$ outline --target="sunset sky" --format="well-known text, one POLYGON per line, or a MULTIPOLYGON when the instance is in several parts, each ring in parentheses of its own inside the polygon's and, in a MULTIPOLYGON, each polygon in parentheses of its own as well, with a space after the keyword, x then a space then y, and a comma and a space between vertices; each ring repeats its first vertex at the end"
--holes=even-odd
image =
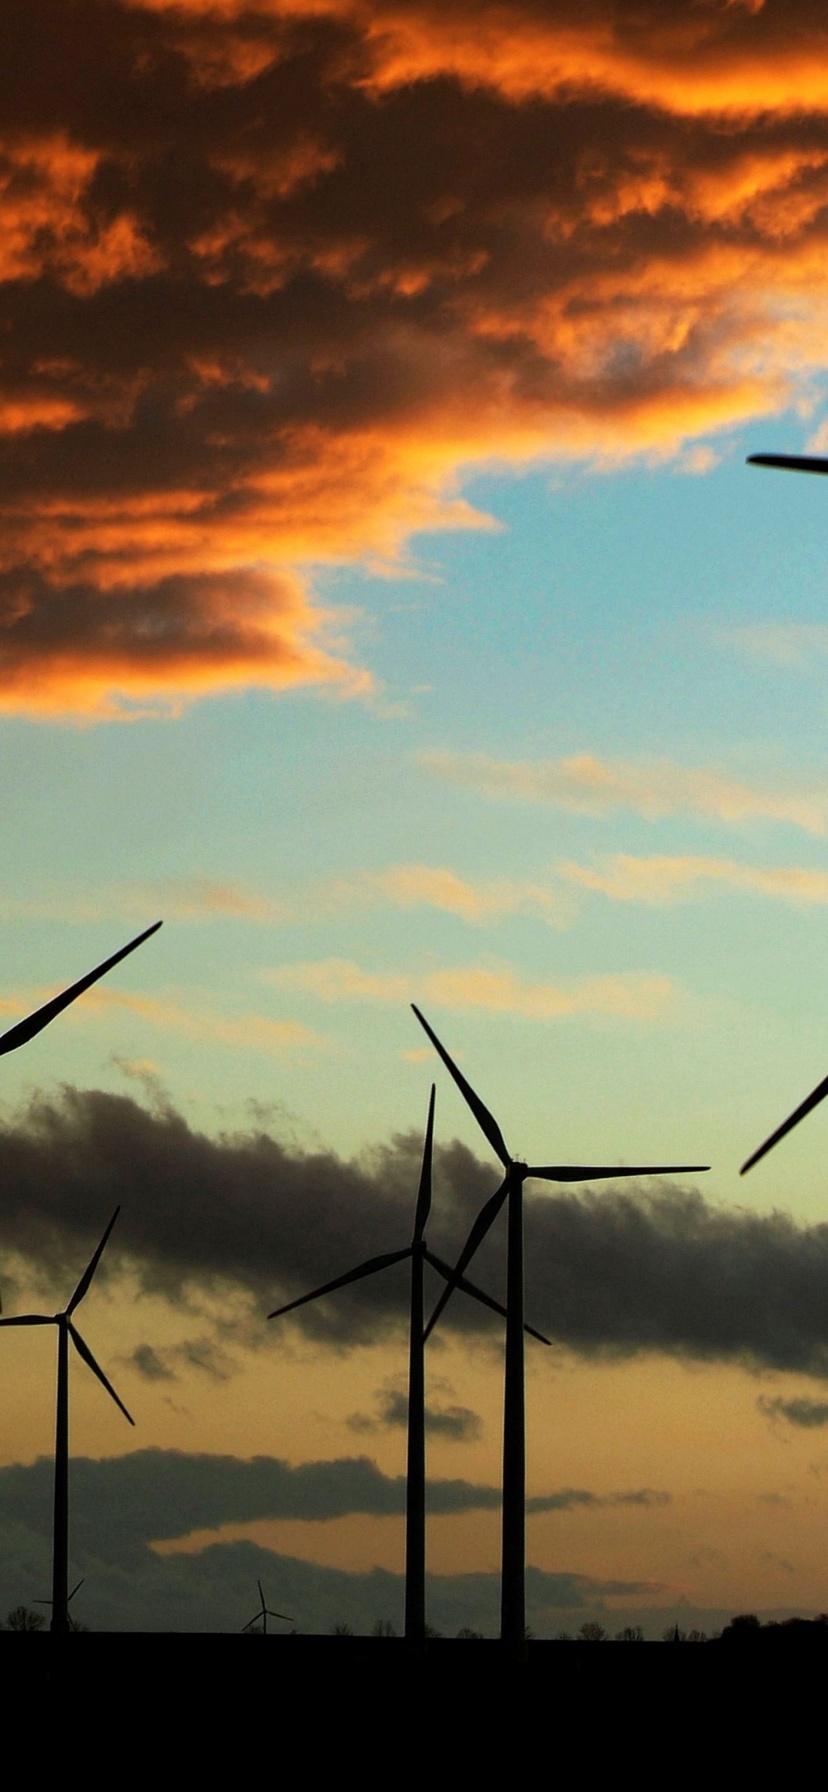
MULTIPOLYGON (((37 1040, 0 1064, 0 1283, 6 1315, 67 1297, 117 1201, 124 1205, 82 1328, 137 1421, 133 1434, 80 1363, 73 1380, 74 1564, 93 1627, 238 1629, 256 1608, 255 1578, 304 1631, 401 1617, 405 1269, 276 1329, 268 1308, 409 1237, 429 1085, 438 1083, 434 1245, 453 1256, 494 1180, 484 1143, 409 1011, 416 1000, 497 1116, 512 1151, 533 1161, 711 1162, 707 1177, 531 1192, 527 1213, 528 1313, 555 1341, 529 1350, 528 1616, 542 1636, 583 1623, 719 1626, 729 1612, 828 1610, 828 1107, 740 1182, 739 1163, 828 1070, 828 481, 746 467, 754 450, 828 452, 828 19, 816 0, 205 0, 27 0, 0 24, 0 745, 3 780, 1 1023, 11 1023, 160 916, 164 929, 37 1040)), ((501 1331, 457 1299, 429 1352, 431 1622, 496 1629, 499 1553, 501 1331)), ((48 1331, 1 1333, 0 1611, 48 1592, 54 1344, 48 1331)), ((500 1234, 477 1266, 487 1287, 503 1289, 500 1234)))

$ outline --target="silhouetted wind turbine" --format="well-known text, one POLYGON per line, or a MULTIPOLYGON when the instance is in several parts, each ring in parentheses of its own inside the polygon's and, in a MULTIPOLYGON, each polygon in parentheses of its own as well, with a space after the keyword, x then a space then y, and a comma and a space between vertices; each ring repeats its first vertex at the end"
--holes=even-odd
POLYGON ((66 1308, 55 1315, 30 1314, 0 1319, 0 1326, 56 1325, 58 1330, 57 1398, 54 1490, 52 1616, 50 1629, 65 1633, 70 1629, 68 1609, 68 1472, 69 1455, 68 1410, 69 1379, 68 1370, 68 1346, 70 1337, 77 1352, 97 1377, 132 1426, 134 1421, 72 1321, 72 1316, 88 1291, 104 1249, 120 1211, 117 1207, 66 1308))
POLYGON ((501 1639, 522 1649, 525 1635, 525 1402, 523 1341, 524 1277, 523 1252, 523 1185, 527 1178, 566 1183, 646 1175, 705 1170, 710 1166, 641 1166, 629 1167, 529 1165, 511 1158, 497 1122, 468 1083, 417 1007, 412 1004, 414 1013, 436 1049, 506 1173, 500 1187, 480 1211, 425 1332, 428 1337, 452 1293, 504 1204, 508 1201, 507 1271, 503 1462, 501 1639))
MULTIPOLYGON (((84 1577, 82 1577, 68 1594, 67 1601, 67 1607, 71 1602, 76 1594, 84 1583, 84 1577)), ((52 1607, 52 1599, 39 1598, 34 1600, 34 1604, 43 1604, 52 1607)))
POLYGON ((269 1616, 288 1622, 293 1622, 293 1619, 284 1614, 279 1613, 267 1607, 261 1581, 257 1579, 257 1585, 259 1592, 261 1603, 260 1609, 251 1620, 242 1627, 242 1633, 252 1629, 261 1622, 263 1635, 267 1635, 267 1620, 269 1616))
MULTIPOLYGON (((445 1279, 506 1319, 506 1308, 453 1270, 428 1248, 424 1235, 432 1201, 432 1167, 435 1088, 431 1089, 412 1242, 403 1249, 373 1258, 270 1314, 269 1318, 279 1317, 336 1290, 410 1258, 411 1265, 407 1453, 405 1619, 405 1638, 421 1643, 425 1638, 425 1509, 426 1487, 425 1446, 424 1295, 424 1265, 426 1261, 445 1279)), ((528 1325, 525 1329, 545 1345, 550 1342, 528 1325)))
POLYGON ((0 1055, 4 1055, 26 1044, 93 984, 158 930, 163 923, 159 920, 126 945, 79 980, 12 1027, 0 1036, 0 1055))

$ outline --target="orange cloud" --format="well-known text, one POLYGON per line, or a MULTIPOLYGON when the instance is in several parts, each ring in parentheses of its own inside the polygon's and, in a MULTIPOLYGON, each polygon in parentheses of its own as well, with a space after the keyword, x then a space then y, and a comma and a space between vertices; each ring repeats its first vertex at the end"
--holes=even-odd
POLYGON ((422 754, 420 762, 439 777, 494 799, 546 804, 579 813, 601 815, 626 807, 652 821, 676 814, 697 814, 727 823, 761 820, 786 823, 821 836, 828 826, 828 801, 824 793, 810 789, 775 789, 752 784, 716 769, 688 767, 667 760, 636 763, 605 759, 586 753, 555 760, 500 761, 481 754, 434 753, 422 754))
MULTIPOLYGON (((115 1010, 132 1014, 155 1030, 180 1034, 200 1042, 207 1041, 236 1049, 251 1050, 280 1055, 290 1051, 322 1047, 324 1042, 319 1035, 299 1022, 253 1014, 234 1016, 197 1006, 187 1006, 176 1000, 151 998, 109 988, 100 987, 86 992, 78 1005, 70 1010, 67 1018, 70 1025, 81 1025, 115 1010)), ((55 993, 54 989, 35 992, 30 991, 0 997, 0 1013, 18 1017, 55 993)))
POLYGON ((828 904, 828 873, 805 867, 761 867, 730 860, 687 855, 640 857, 620 853, 598 868, 570 862, 560 865, 561 874, 583 888, 604 894, 616 900, 659 904, 691 899, 706 885, 716 885, 766 896, 804 907, 828 904))
POLYGON ((678 464, 702 474, 716 455, 707 438, 801 398, 828 354, 828 25, 815 0, 724 6, 645 0, 633 10, 606 0, 440 0, 265 0, 254 12, 240 0, 147 0, 142 4, 31 0, 11 21, 0 104, 0 286, 4 323, 0 375, 0 707, 16 713, 119 718, 254 684, 273 691, 304 682, 365 689, 314 603, 302 568, 351 559, 388 563, 413 530, 487 526, 461 496, 464 473, 482 460, 518 464, 549 457, 683 456, 678 464))
POLYGON ((649 1021, 668 1019, 675 1002, 675 986, 666 978, 649 972, 563 980, 561 984, 531 982, 519 976, 511 966, 499 964, 469 966, 430 972, 418 977, 410 974, 368 972, 350 961, 333 959, 280 967, 264 974, 276 986, 304 991, 325 1002, 370 1001, 402 1005, 416 998, 450 1009, 477 1008, 535 1019, 559 1019, 588 1014, 649 1021))

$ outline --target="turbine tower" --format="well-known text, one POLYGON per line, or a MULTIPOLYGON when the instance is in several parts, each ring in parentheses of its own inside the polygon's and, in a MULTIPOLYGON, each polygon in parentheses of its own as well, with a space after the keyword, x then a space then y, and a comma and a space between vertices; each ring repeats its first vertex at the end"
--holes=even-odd
POLYGON ((120 1211, 117 1207, 66 1308, 55 1315, 30 1314, 0 1319, 0 1326, 57 1325, 58 1335, 55 1465, 54 1484, 52 1613, 50 1630, 64 1633, 70 1630, 68 1580, 68 1484, 69 1438, 68 1430, 69 1360, 68 1346, 70 1338, 77 1352, 99 1380, 132 1426, 134 1421, 73 1323, 72 1316, 88 1291, 103 1252, 120 1211))
MULTIPOLYGON (((435 1088, 431 1087, 412 1242, 403 1249, 375 1257, 270 1314, 269 1318, 279 1317, 340 1288, 409 1259, 411 1264, 407 1452, 406 1514, 405 1638, 422 1645, 426 1635, 425 1602, 425 1501, 426 1479, 425 1448, 424 1267, 426 1262, 445 1279, 506 1319, 506 1308, 444 1263, 428 1246, 424 1237, 432 1201, 432 1167, 435 1088)), ((527 1325, 526 1330, 545 1345, 550 1341, 527 1325)))
POLYGON ((261 1581, 256 1580, 261 1602, 260 1609, 242 1628, 242 1633, 253 1630, 255 1626, 261 1623, 261 1634, 267 1636, 267 1620, 269 1616, 288 1622, 294 1622, 288 1616, 267 1608, 261 1581))
POLYGON ((504 1204, 508 1205, 506 1325, 503 1456, 501 1639, 516 1649, 522 1649, 525 1636, 525 1408, 523 1324, 524 1294, 524 1260, 523 1187, 528 1178, 564 1183, 703 1170, 710 1166, 643 1166, 629 1167, 528 1165, 511 1157, 497 1122, 469 1084, 416 1006, 412 1005, 414 1013, 444 1063, 504 1169, 504 1180, 477 1217, 427 1328, 427 1337, 504 1204))
POLYGON ((159 920, 110 957, 72 985, 25 1018, 0 1035, 0 1055, 4 1055, 26 1044, 92 985, 157 931, 163 923, 159 920))

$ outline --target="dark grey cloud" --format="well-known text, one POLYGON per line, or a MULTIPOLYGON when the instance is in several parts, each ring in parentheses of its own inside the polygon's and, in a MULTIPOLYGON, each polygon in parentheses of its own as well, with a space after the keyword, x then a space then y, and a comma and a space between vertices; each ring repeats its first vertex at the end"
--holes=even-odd
MULTIPOLYGON (((367 1458, 292 1467, 274 1458, 243 1459, 149 1450, 102 1462, 76 1457, 71 1465, 72 1567, 85 1581, 79 1617, 98 1629, 237 1630, 252 1614, 256 1579, 261 1577, 270 1603, 291 1613, 303 1632, 329 1631, 340 1621, 365 1631, 380 1616, 402 1625, 403 1577, 377 1569, 363 1575, 325 1569, 246 1542, 216 1543, 196 1554, 166 1549, 161 1555, 150 1547, 153 1542, 185 1538, 190 1531, 265 1518, 303 1518, 321 1522, 348 1513, 403 1516, 404 1482, 384 1475, 367 1458)), ((46 1594, 50 1578, 52 1466, 48 1459, 0 1469, 0 1613, 46 1594)), ((564 1612, 601 1613, 607 1600, 647 1598, 661 1590, 656 1583, 595 1578, 567 1571, 549 1573, 530 1567, 527 1571, 527 1596, 532 1623, 555 1631, 564 1612)), ((469 1623, 496 1633, 500 1581, 495 1573, 428 1577, 429 1620, 448 1631, 469 1623)), ((428 1503, 432 1512, 460 1512, 499 1504, 499 1492, 448 1480, 431 1484, 428 1503)))
POLYGON ((154 1348, 148 1344, 141 1344, 125 1360, 134 1370, 146 1379, 151 1381, 175 1379, 174 1373, 154 1348))
MULTIPOLYGON (((425 1426, 427 1434, 455 1442, 475 1441, 482 1433, 482 1420, 479 1414, 450 1400, 427 1399, 425 1410, 425 1426)), ((374 1414, 352 1413, 347 1421, 349 1428, 357 1434, 368 1434, 385 1429, 406 1428, 408 1421, 408 1398, 405 1386, 390 1385, 376 1390, 374 1414)), ((439 1379, 432 1376, 429 1382, 432 1390, 439 1379)), ((444 1387, 444 1392, 454 1391, 444 1387)))
MULTIPOLYGON (((23 1255, 36 1275, 66 1288, 119 1200, 124 1207, 100 1273, 130 1267, 143 1287, 188 1307, 201 1290, 216 1306, 242 1293, 258 1312, 240 1341, 277 1343, 281 1326, 295 1324, 310 1338, 339 1349, 403 1332, 407 1311, 407 1266, 403 1263, 267 1327, 267 1310, 410 1238, 421 1145, 419 1134, 400 1136, 358 1161, 284 1144, 261 1130, 213 1139, 196 1131, 170 1106, 149 1110, 129 1096, 66 1088, 59 1096, 40 1096, 0 1129, 0 1248, 23 1255)), ((692 1187, 659 1180, 640 1186, 531 1194, 527 1203, 527 1301, 530 1317, 561 1345, 585 1355, 631 1356, 650 1351, 828 1376, 828 1225, 799 1225, 790 1216, 714 1206, 692 1187)), ((430 1237, 440 1255, 451 1260, 494 1182, 493 1170, 456 1142, 436 1152, 435 1202, 430 1237)), ((470 1299, 454 1297, 444 1322, 458 1334, 500 1338, 500 1323, 470 1299)), ((503 1293, 503 1225, 497 1224, 476 1261, 475 1277, 495 1294, 503 1293)))
POLYGON ((817 1429, 828 1425, 828 1402, 817 1402, 804 1397, 792 1398, 762 1396, 757 1403, 761 1411, 769 1418, 773 1420, 781 1419, 796 1427, 806 1429, 817 1429))
POLYGON ((648 1508, 665 1506, 671 1502, 671 1495, 665 1491, 644 1489, 599 1495, 584 1489, 564 1489, 547 1495, 529 1496, 526 1501, 526 1514, 537 1514, 555 1511, 581 1509, 589 1510, 609 1507, 624 1506, 648 1508))

